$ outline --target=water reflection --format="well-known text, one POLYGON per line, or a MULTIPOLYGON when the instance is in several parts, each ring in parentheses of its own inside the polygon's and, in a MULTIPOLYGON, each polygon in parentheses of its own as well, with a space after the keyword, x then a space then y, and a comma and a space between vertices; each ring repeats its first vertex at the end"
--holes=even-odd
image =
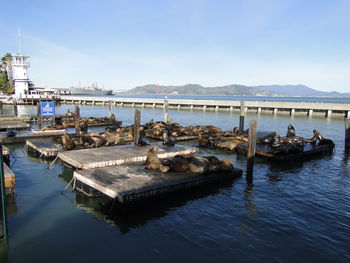
POLYGON ((111 200, 105 197, 89 198, 75 191, 75 205, 79 208, 94 216, 98 220, 104 221, 114 226, 118 227, 120 232, 124 234, 129 232, 131 229, 138 228, 145 225, 149 221, 155 220, 165 216, 171 211, 179 207, 185 206, 188 202, 217 194, 221 191, 222 188, 232 188, 234 179, 223 182, 213 183, 209 185, 198 186, 191 189, 191 191, 186 190, 165 195, 163 198, 152 199, 124 207, 119 205, 115 210, 110 211, 111 200))
POLYGON ((247 185, 245 189, 244 190, 244 196, 246 212, 246 217, 244 222, 241 226, 240 229, 240 233, 242 234, 246 234, 254 231, 253 224, 254 226, 254 220, 258 212, 258 210, 254 202, 253 189, 253 185, 247 185))

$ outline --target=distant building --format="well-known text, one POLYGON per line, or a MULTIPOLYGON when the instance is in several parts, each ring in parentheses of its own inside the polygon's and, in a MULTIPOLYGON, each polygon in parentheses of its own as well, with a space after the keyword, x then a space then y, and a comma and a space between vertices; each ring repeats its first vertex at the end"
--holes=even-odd
POLYGON ((12 54, 12 65, 13 79, 15 94, 17 96, 24 95, 29 93, 29 79, 27 69, 30 67, 30 63, 25 60, 30 57, 22 54, 12 54))

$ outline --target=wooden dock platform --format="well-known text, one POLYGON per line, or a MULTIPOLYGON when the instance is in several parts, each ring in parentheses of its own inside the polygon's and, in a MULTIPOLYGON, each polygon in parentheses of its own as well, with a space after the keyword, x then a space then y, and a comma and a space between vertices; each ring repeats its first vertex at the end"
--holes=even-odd
POLYGON ((44 138, 61 136, 67 132, 60 130, 56 131, 50 130, 44 132, 36 133, 34 130, 34 133, 31 129, 30 131, 16 131, 16 133, 14 137, 7 137, 7 132, 0 132, 0 143, 5 143, 9 144, 14 143, 19 143, 26 142, 26 140, 34 139, 39 138, 44 138))
MULTIPOLYGON (((152 146, 119 146, 105 147, 76 150, 61 152, 57 155, 61 160, 76 168, 81 169, 88 169, 111 166, 127 163, 141 162, 146 161, 146 157, 149 150, 152 146)), ((158 147, 158 154, 159 158, 168 158, 173 157, 176 155, 191 155, 196 153, 196 149, 192 148, 187 148, 179 146, 173 146, 169 147, 158 147)))
MULTIPOLYGON (((187 141, 191 140, 195 140, 198 139, 198 136, 179 136, 173 137, 175 136, 169 136, 169 139, 174 142, 187 141)), ((156 140, 162 141, 163 139, 163 137, 159 135, 159 136, 148 133, 146 133, 146 137, 149 138, 156 140)))
POLYGON ((78 170, 73 173, 74 179, 102 193, 123 204, 144 200, 152 197, 193 187, 198 185, 235 178, 242 176, 242 170, 235 168, 230 172, 226 172, 203 174, 200 175, 189 172, 171 172, 164 174, 157 170, 145 170, 144 165, 138 164, 122 164, 124 165, 85 170, 78 170))
MULTIPOLYGON (((303 152, 287 153, 274 153, 270 145, 261 143, 256 143, 256 155, 271 161, 279 162, 280 163, 286 161, 302 160, 319 154, 332 153, 334 148, 334 144, 329 144, 319 145, 311 143, 305 143, 303 152)), ((249 143, 245 142, 238 145, 239 151, 246 153, 248 149, 248 144, 249 143)))
POLYGON ((57 156, 59 152, 64 151, 62 145, 53 141, 52 138, 39 138, 41 139, 36 139, 26 140, 26 146, 29 147, 37 152, 42 156, 47 157, 55 157, 57 156))
POLYGON ((14 194, 14 188, 16 181, 15 175, 12 171, 5 162, 3 165, 4 169, 5 187, 6 194, 14 194))
POLYGON ((10 122, 0 122, 0 130, 15 129, 27 129, 31 127, 31 125, 29 123, 13 121, 8 121, 10 122))
POLYGON ((0 115, 0 123, 7 122, 24 122, 28 119, 25 117, 19 117, 10 115, 6 116, 2 115, 1 117, 0 115))

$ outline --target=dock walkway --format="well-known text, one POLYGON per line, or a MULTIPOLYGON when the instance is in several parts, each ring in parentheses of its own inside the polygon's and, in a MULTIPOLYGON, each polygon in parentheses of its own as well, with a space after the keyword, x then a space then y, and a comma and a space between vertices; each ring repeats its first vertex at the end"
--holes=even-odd
POLYGON ((14 143, 19 143, 26 142, 26 140, 34 139, 39 138, 44 138, 61 136, 67 132, 64 130, 49 130, 40 132, 31 130, 29 131, 16 131, 16 133, 14 137, 7 137, 7 132, 0 132, 0 143, 5 143, 9 144, 14 143))
MULTIPOLYGON (((261 113, 267 113, 275 115, 304 116, 313 117, 311 116, 334 117, 350 118, 350 104, 340 103, 329 103, 307 102, 290 102, 268 101, 244 101, 245 111, 247 112, 260 114, 261 113)), ((61 96, 61 103, 68 104, 99 105, 107 106, 110 103, 115 106, 125 107, 156 108, 164 108, 164 99, 146 98, 131 98, 109 97, 68 96, 61 96)), ((169 107, 170 108, 181 110, 208 110, 238 112, 240 111, 240 100, 207 100, 185 99, 167 99, 169 107)))
MULTIPOLYGON (((151 146, 133 146, 119 146, 105 147, 59 152, 58 157, 63 161, 76 168, 81 169, 88 169, 111 166, 118 165, 126 163, 141 162, 146 161, 147 154, 151 146)), ((159 158, 168 158, 173 157, 176 155, 191 155, 196 153, 196 149, 192 148, 187 148, 179 146, 173 146, 169 147, 158 147, 158 154, 159 158)))
POLYGON ((64 150, 61 144, 57 143, 56 143, 51 139, 53 138, 39 138, 41 139, 36 139, 26 140, 26 146, 31 148, 40 153, 41 156, 48 157, 54 157, 58 155, 58 153, 64 150))
POLYGON ((144 165, 136 164, 124 164, 122 165, 95 169, 83 170, 78 170, 73 173, 74 179, 85 184, 118 201, 119 202, 124 204, 142 200, 159 195, 176 191, 192 187, 198 185, 240 177, 242 174, 242 170, 235 168, 230 172, 225 172, 209 174, 202 174, 200 175, 189 172, 172 172, 164 174, 157 170, 150 171, 145 169, 144 165))

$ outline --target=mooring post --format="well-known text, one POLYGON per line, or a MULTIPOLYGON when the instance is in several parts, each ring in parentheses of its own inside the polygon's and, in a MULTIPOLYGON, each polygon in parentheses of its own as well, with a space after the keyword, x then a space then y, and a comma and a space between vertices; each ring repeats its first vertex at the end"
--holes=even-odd
POLYGON ((239 127, 239 131, 242 133, 244 129, 244 123, 245 109, 245 105, 244 101, 241 101, 240 104, 240 112, 239 127))
POLYGON ((0 184, 1 190, 0 188, 1 194, 0 192, 1 198, 1 218, 2 232, 0 236, 0 240, 3 239, 7 239, 7 221, 5 195, 5 179, 4 175, 3 158, 3 148, 1 143, 0 145, 0 184))
POLYGON ((350 149, 350 118, 346 118, 348 119, 345 119, 345 148, 348 152, 350 149))
POLYGON ((138 144, 140 140, 140 116, 141 114, 139 109, 135 109, 134 116, 134 145, 138 145, 138 144))
POLYGON ((109 117, 113 116, 112 115, 112 102, 110 99, 109 104, 109 117))
POLYGON ((248 142, 247 161, 247 166, 246 179, 248 184, 252 184, 253 182, 253 172, 255 153, 256 148, 257 130, 256 132, 257 127, 257 123, 255 120, 251 120, 253 121, 250 121, 248 137, 248 142))
POLYGON ((18 114, 17 102, 15 99, 13 104, 14 108, 14 114, 17 118, 18 114))
POLYGON ((3 103, 4 102, 0 101, 0 110, 1 116, 3 113, 3 103))
POLYGON ((79 106, 75 106, 74 118, 75 124, 75 130, 77 135, 79 134, 80 130, 79 124, 80 122, 80 110, 79 106))
POLYGON ((41 103, 40 99, 37 103, 37 113, 38 123, 38 127, 40 128, 42 127, 42 123, 41 108, 41 103))
POLYGON ((165 97, 164 102, 164 121, 167 125, 168 121, 168 111, 169 109, 167 97, 165 97))

